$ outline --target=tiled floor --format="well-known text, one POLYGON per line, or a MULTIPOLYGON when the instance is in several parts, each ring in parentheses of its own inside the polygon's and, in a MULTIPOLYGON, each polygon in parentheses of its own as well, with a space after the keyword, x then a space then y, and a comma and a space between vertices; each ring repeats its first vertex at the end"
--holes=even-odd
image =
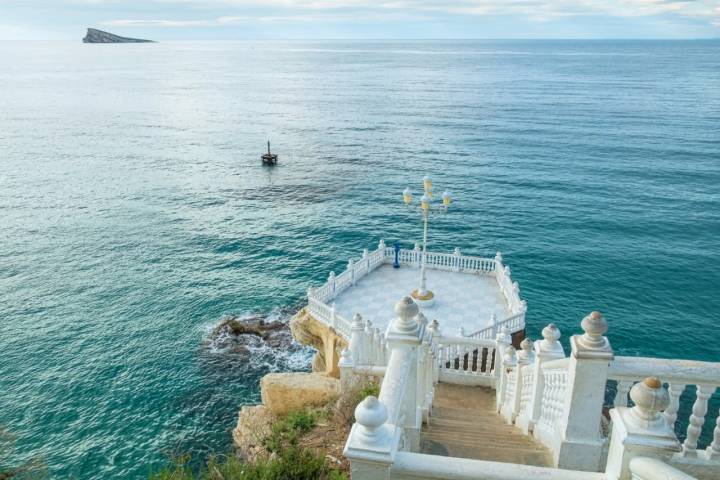
MULTIPOLYGON (((437 319, 442 332, 447 335, 456 335, 458 328, 462 325, 468 335, 488 325, 491 315, 495 313, 500 321, 510 315, 505 299, 493 277, 471 274, 427 269, 427 288, 433 291, 436 299, 433 305, 422 311, 430 320, 437 319)), ((360 313, 364 319, 372 321, 374 325, 384 331, 394 315, 394 305, 403 297, 419 286, 420 268, 405 266, 395 269, 390 265, 383 265, 340 294, 335 300, 337 312, 349 321, 355 313, 360 313)))

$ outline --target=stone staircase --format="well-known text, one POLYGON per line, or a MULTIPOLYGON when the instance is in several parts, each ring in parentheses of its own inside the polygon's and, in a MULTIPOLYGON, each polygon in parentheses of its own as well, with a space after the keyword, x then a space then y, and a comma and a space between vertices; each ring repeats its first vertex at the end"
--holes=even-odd
POLYGON ((514 426, 506 424, 501 416, 495 412, 495 392, 489 388, 481 387, 472 387, 440 383, 436 386, 432 414, 429 424, 421 431, 421 452, 427 454, 539 466, 552 467, 552 458, 550 453, 544 446, 527 436, 514 426))

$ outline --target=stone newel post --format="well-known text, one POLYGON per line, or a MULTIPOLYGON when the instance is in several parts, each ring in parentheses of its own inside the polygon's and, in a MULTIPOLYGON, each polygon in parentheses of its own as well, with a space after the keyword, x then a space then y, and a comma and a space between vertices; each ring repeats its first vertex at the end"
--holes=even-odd
POLYGON ((496 408, 498 412, 503 402, 504 392, 504 382, 506 374, 506 370, 503 366, 503 356, 508 347, 511 346, 512 339, 507 326, 503 326, 501 330, 497 335, 495 341, 496 345, 494 355, 494 368, 496 396, 496 408))
POLYGON ((633 408, 617 407, 610 411, 613 426, 606 470, 607 480, 629 480, 632 476, 628 465, 634 457, 640 456, 667 460, 672 454, 681 450, 680 445, 673 431, 661 411, 665 410, 670 403, 670 398, 668 393, 657 378, 651 377, 631 387, 630 396, 635 404, 633 408))
POLYGON ((514 391, 514 395, 511 403, 505 414, 505 418, 508 423, 516 422, 520 409, 522 395, 523 373, 526 369, 532 369, 535 361, 532 342, 528 337, 521 342, 521 348, 517 353, 517 361, 516 374, 512 380, 515 382, 514 391))
POLYGON ((342 393, 351 392, 357 383, 353 368, 358 364, 353 361, 353 353, 347 349, 343 349, 340 355, 340 359, 338 365, 340 372, 340 389, 342 393))
POLYGON ((405 349, 413 359, 410 363, 403 405, 405 422, 403 426, 406 439, 412 450, 416 450, 419 445, 422 416, 422 411, 419 406, 421 400, 418 396, 418 384, 421 372, 418 371, 418 352, 424 332, 425 325, 418 321, 419 307, 410 296, 406 296, 394 306, 397 316, 388 328, 386 342, 390 353, 396 349, 405 349))
POLYGON ((365 340, 365 326, 360 314, 354 314, 351 325, 351 335, 349 348, 352 353, 352 361, 355 366, 364 365, 368 363, 368 359, 367 348, 365 340))
POLYGON ((552 323, 545 327, 542 331, 543 340, 534 341, 535 361, 533 365, 534 375, 534 379, 530 401, 530 406, 521 416, 518 420, 518 424, 525 434, 528 434, 534 427, 535 422, 539 419, 541 411, 541 407, 544 385, 544 376, 542 370, 542 364, 552 360, 563 359, 565 355, 563 348, 559 341, 561 334, 560 330, 552 323))
POLYGON ((502 360, 502 367, 504 371, 501 379, 502 381, 499 387, 499 394, 497 397, 497 411, 505 416, 505 413, 509 407, 507 403, 508 399, 507 400, 508 394, 507 392, 508 388, 508 384, 511 379, 509 374, 514 370, 517 370, 517 364, 516 355, 514 347, 511 345, 505 349, 502 360))
POLYGON ((606 321, 599 312, 593 312, 582 320, 581 326, 585 334, 571 336, 571 346, 572 354, 569 360, 568 371, 568 385, 560 419, 558 444, 553 449, 555 464, 559 468, 591 471, 595 472, 599 470, 601 453, 604 442, 600 430, 603 403, 609 363, 614 357, 613 351, 607 338, 603 335, 607 332, 608 326, 606 321))
POLYGON ((388 478, 389 467, 392 463, 396 445, 399 439, 399 432, 393 432, 391 426, 387 424, 388 414, 386 407, 374 396, 369 396, 355 408, 355 423, 352 427, 349 437, 344 449, 343 454, 351 460, 351 474, 353 478, 364 480, 388 478))

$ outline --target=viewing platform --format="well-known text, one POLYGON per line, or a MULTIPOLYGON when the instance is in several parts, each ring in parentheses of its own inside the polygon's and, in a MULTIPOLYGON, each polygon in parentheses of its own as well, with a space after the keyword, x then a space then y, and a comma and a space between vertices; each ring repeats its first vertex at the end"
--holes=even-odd
MULTIPOLYGON (((525 325, 526 303, 521 299, 518 284, 512 281, 510 268, 502 264, 502 255, 498 252, 494 258, 483 258, 463 255, 458 248, 452 253, 426 252, 427 282, 434 292, 433 303, 421 307, 422 312, 429 320, 436 320, 445 333, 464 337, 493 339, 504 326, 521 341, 525 325)), ((357 314, 384 334, 393 317, 393 307, 398 298, 408 295, 417 287, 423 253, 417 245, 411 250, 388 247, 381 240, 377 249, 371 252, 365 250, 360 258, 350 260, 345 271, 336 276, 333 271, 324 285, 308 290, 309 311, 315 317, 349 338, 352 318, 357 314)))

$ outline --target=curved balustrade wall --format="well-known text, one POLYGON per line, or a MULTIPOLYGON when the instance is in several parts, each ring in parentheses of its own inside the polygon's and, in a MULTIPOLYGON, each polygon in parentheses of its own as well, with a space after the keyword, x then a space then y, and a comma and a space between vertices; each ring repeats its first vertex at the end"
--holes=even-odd
MULTIPOLYGON (((507 318, 500 319, 493 325, 484 328, 470 334, 471 338, 492 340, 503 327, 507 327, 511 333, 523 330, 525 326, 526 303, 520 298, 518 283, 511 280, 509 267, 503 266, 500 254, 492 259, 462 255, 457 252, 451 254, 432 252, 426 253, 426 267, 431 269, 453 271, 471 274, 494 276, 511 312, 507 318)), ((381 240, 377 249, 371 252, 364 250, 362 258, 349 260, 347 269, 338 275, 331 273, 327 282, 319 287, 308 289, 308 304, 310 313, 316 318, 339 331, 348 340, 350 335, 350 321, 336 313, 333 300, 344 291, 383 264, 393 263, 395 258, 395 249, 387 247, 381 240)), ((417 248, 412 250, 400 249, 398 256, 398 264, 420 267, 423 253, 417 248)))

